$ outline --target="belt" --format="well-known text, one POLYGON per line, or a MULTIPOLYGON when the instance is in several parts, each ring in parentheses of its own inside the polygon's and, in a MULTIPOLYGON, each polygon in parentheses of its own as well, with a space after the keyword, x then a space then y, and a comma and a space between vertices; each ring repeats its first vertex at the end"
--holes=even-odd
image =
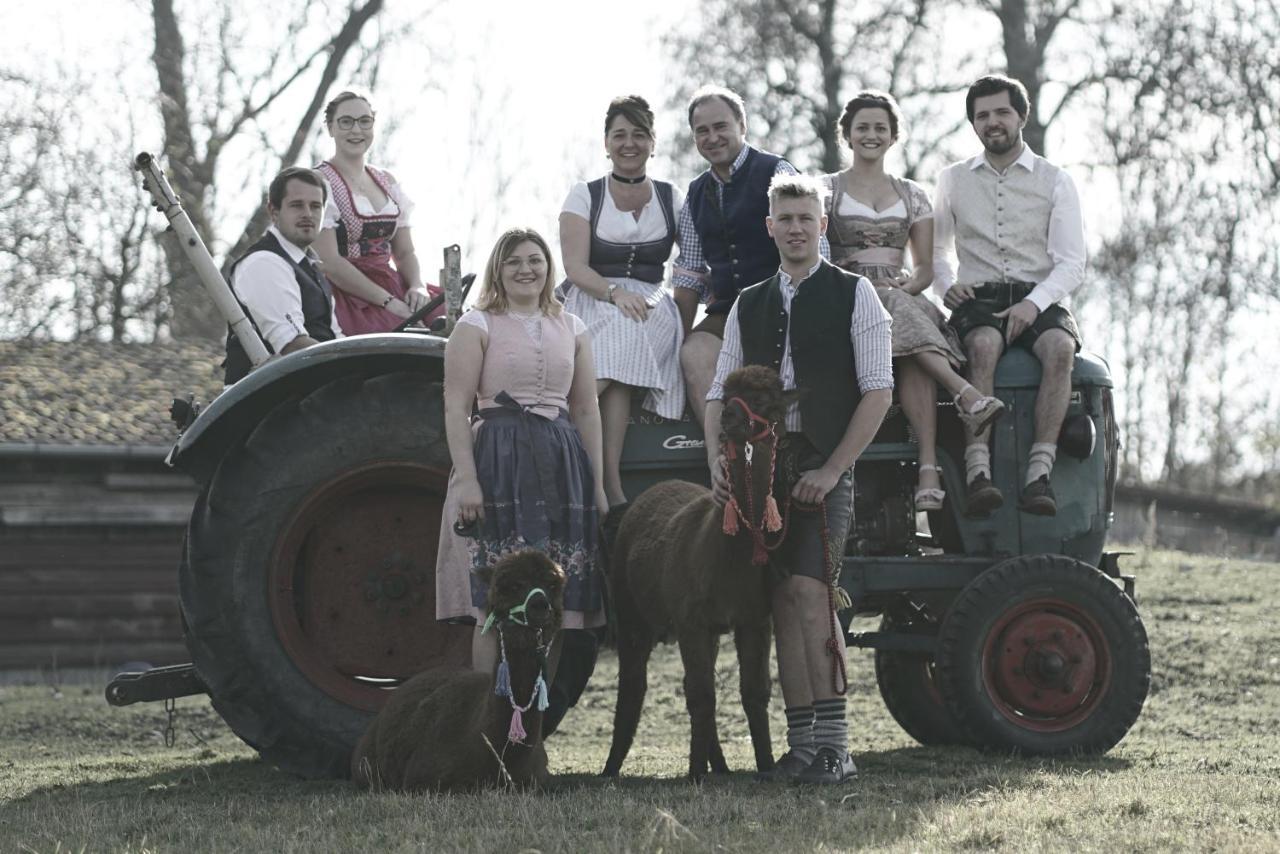
POLYGON ((1020 281, 1010 282, 986 282, 978 284, 974 288, 975 296, 980 298, 996 300, 1006 300, 1012 304, 1023 299, 1034 289, 1034 284, 1020 281))

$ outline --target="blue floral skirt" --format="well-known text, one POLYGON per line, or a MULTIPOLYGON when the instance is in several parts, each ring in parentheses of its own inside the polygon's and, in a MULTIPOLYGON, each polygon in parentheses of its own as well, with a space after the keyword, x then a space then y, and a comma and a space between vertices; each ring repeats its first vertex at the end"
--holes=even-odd
MULTIPOLYGON (((472 568, 487 567, 506 554, 530 547, 542 551, 563 568, 567 578, 564 602, 565 611, 594 612, 603 607, 603 581, 598 555, 600 522, 596 505, 593 470, 580 435, 563 409, 554 421, 532 413, 504 393, 497 397, 500 406, 483 410, 473 444, 477 475, 484 497, 484 516, 477 537, 468 540, 472 568)), ((487 588, 471 573, 472 605, 483 610, 487 605, 487 588)))

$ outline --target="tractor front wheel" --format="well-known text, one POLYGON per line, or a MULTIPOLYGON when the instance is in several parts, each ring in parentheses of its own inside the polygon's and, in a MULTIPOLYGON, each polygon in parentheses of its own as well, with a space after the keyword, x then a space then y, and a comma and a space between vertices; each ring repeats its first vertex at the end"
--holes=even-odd
POLYGON ((308 777, 346 776, 352 749, 391 689, 420 670, 443 664, 467 664, 470 631, 435 622, 435 564, 442 506, 450 464, 444 433, 440 383, 418 373, 338 378, 300 398, 283 400, 220 464, 194 510, 179 585, 190 653, 215 707, 236 734, 281 768, 308 777))
POLYGON ((1035 755, 1056 755, 1106 752, 1123 738, 1140 714, 1150 683, 1150 660, 1146 632, 1134 603, 1110 578, 1096 568, 1059 554, 1016 557, 991 567, 962 590, 942 623, 937 654, 939 687, 944 700, 963 730, 981 748, 1035 755))

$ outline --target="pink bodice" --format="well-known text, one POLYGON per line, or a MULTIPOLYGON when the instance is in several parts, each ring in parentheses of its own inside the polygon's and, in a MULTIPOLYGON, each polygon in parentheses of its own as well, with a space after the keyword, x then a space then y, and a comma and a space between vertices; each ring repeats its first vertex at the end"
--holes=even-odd
POLYGON ((494 398, 504 390, 521 405, 533 407, 533 412, 551 420, 557 419, 560 409, 566 409, 574 371, 575 337, 570 315, 564 311, 557 317, 541 315, 535 318, 484 312, 488 328, 488 340, 477 391, 479 407, 483 409, 497 405, 494 398))

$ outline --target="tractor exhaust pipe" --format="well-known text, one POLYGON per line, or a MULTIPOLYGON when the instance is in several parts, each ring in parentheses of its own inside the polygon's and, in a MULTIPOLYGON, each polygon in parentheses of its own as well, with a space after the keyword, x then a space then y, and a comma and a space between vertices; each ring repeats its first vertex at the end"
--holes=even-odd
POLYGON ((143 189, 149 192, 156 208, 165 215, 179 239, 180 244, 218 310, 242 345, 248 357, 255 368, 271 357, 260 337, 222 276, 213 259, 155 159, 149 152, 141 152, 134 158, 134 169, 143 175, 143 189))

